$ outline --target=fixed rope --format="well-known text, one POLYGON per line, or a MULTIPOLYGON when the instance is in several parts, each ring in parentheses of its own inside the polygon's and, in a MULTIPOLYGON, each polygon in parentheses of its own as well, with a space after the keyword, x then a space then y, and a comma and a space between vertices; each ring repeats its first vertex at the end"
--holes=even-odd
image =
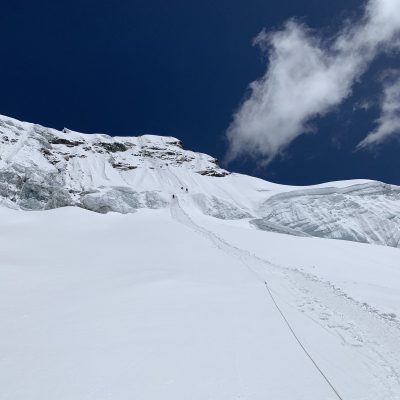
POLYGON ((264 281, 267 291, 276 308, 282 317, 285 323, 289 329, 295 339, 302 349, 303 351, 313 364, 320 374, 324 379, 330 387, 339 400, 344 400, 330 381, 307 350, 295 332, 288 320, 279 306, 276 301, 266 281, 264 281))
MULTIPOLYGON (((212 232, 211 232, 204 228, 197 225, 182 208, 177 197, 175 198, 171 204, 171 215, 180 222, 191 227, 196 232, 205 236, 215 244, 216 241, 220 243, 219 249, 229 253, 226 249, 227 247, 236 252, 239 252, 247 257, 251 257, 251 254, 246 251, 231 245, 212 232), (177 211, 181 214, 182 219, 177 215, 177 211)), ((305 354, 310 360, 314 366, 332 390, 339 400, 344 400, 329 379, 318 365, 311 355, 307 350, 299 338, 278 304, 269 287, 268 283, 240 257, 239 257, 246 268, 256 276, 258 280, 263 281, 271 300, 295 339, 305 354)), ((252 256, 254 257, 261 261, 258 257, 252 256)))

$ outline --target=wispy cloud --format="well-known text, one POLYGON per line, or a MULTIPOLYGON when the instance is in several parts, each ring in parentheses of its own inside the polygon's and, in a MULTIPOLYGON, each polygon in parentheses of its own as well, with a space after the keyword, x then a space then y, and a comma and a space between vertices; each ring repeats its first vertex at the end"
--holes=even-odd
POLYGON ((358 144, 357 149, 363 149, 369 147, 373 147, 380 144, 387 139, 399 135, 400 137, 400 77, 398 74, 397 76, 384 83, 384 87, 381 106, 381 112, 380 116, 376 121, 376 127, 372 132, 368 134, 366 138, 358 144))
POLYGON ((227 132, 227 136, 229 143, 228 160, 244 155, 255 157, 264 162, 268 162, 278 155, 297 137, 312 130, 310 123, 313 118, 326 114, 348 97, 354 84, 366 70, 377 54, 390 48, 397 40, 400 30, 399 0, 369 0, 364 7, 363 13, 357 21, 348 21, 334 37, 325 38, 296 20, 289 20, 281 30, 270 32, 262 31, 255 39, 255 43, 268 55, 268 67, 264 77, 250 84, 249 94, 234 115, 233 120, 227 132))

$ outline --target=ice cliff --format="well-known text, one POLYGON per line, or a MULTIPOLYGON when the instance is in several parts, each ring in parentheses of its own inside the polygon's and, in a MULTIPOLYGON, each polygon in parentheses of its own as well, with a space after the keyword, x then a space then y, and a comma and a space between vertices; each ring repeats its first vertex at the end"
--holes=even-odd
POLYGON ((293 187, 275 184, 248 176, 231 173, 219 167, 217 160, 211 156, 183 149, 181 142, 177 138, 148 135, 133 137, 113 137, 103 134, 85 134, 65 129, 61 131, 17 120, 0 115, 0 204, 10 208, 25 210, 41 210, 67 206, 75 206, 102 213, 110 212, 131 213, 140 208, 168 208, 173 195, 184 196, 198 211, 213 217, 223 219, 248 219, 254 228, 293 235, 332 238, 400 247, 400 187, 373 181, 355 181, 335 182, 309 187, 293 187))

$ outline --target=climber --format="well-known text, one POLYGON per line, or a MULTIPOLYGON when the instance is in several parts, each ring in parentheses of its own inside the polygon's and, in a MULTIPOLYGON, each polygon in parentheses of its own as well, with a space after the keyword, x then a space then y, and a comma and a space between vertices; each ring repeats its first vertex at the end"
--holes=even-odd
POLYGON ((175 194, 172 194, 172 198, 175 199, 175 194))
POLYGON ((188 192, 188 188, 186 188, 186 192, 188 192))

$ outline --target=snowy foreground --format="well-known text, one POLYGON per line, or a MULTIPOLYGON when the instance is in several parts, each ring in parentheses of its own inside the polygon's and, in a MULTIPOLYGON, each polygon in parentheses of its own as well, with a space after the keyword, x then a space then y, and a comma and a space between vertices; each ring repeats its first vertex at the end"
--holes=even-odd
POLYGON ((109 213, 104 215, 73 207, 44 211, 20 211, 0 208, 0 400, 7 400, 239 400, 321 400, 336 399, 363 400, 400 399, 400 321, 400 249, 336 240, 292 236, 258 230, 245 219, 230 221, 207 216, 192 207, 188 196, 181 195, 167 207, 157 210, 142 209, 132 214, 109 213), (315 363, 308 357, 290 330, 280 310, 315 363), (325 375, 337 394, 318 370, 317 366, 325 375))

